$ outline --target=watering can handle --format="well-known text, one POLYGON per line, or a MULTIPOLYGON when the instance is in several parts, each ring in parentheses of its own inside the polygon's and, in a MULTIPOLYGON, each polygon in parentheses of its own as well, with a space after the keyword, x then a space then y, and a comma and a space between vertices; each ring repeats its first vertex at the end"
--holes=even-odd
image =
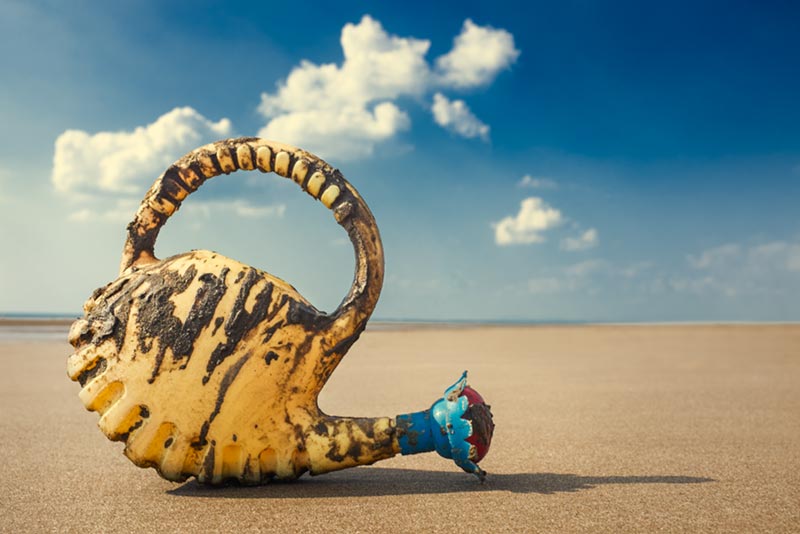
POLYGON ((355 275, 349 292, 332 316, 336 318, 355 311, 358 316, 355 321, 365 323, 377 302, 383 284, 384 260, 381 239, 373 216, 366 204, 352 185, 346 181, 340 172, 316 156, 298 148, 264 139, 250 137, 222 140, 193 150, 175 162, 157 179, 145 196, 133 220, 127 227, 127 237, 122 256, 120 270, 121 275, 158 260, 154 253, 155 242, 161 228, 189 194, 199 188, 207 179, 241 169, 276 173, 294 181, 305 191, 333 211, 336 221, 345 228, 355 249, 356 262, 355 275))

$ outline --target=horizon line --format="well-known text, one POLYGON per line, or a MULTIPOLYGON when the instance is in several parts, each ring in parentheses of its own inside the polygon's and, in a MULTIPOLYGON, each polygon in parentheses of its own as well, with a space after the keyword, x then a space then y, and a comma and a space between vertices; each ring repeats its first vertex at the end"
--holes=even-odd
MULTIPOLYGON (((440 319, 375 317, 370 319, 371 324, 404 325, 423 325, 490 326, 536 326, 559 325, 617 325, 621 326, 634 325, 743 325, 751 324, 768 325, 789 325, 800 324, 800 319, 772 320, 744 319, 711 319, 689 320, 682 319, 668 320, 644 320, 628 319, 624 320, 602 319, 524 319, 520 318, 504 319, 487 319, 483 318, 469 319, 440 319)), ((45 321, 59 321, 76 320, 84 314, 27 312, 0 312, 0 324, 7 320, 28 320, 32 322, 45 321)))

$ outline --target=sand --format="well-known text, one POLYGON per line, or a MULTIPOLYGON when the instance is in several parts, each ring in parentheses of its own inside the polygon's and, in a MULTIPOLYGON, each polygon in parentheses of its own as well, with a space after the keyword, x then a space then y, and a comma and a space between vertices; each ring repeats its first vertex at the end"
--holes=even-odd
POLYGON ((800 325, 734 325, 726 326, 614 326, 417 328, 368 330, 334 374, 320 401, 328 413, 363 416, 392 415, 424 408, 466 368, 473 384, 491 403, 498 429, 490 453, 481 465, 491 474, 484 485, 433 453, 392 459, 370 466, 258 488, 208 488, 191 481, 178 485, 163 480, 152 470, 137 469, 122 454, 122 444, 109 442, 96 427, 97 415, 84 410, 77 396, 79 386, 67 379, 64 365, 70 346, 56 337, 0 336, 0 448, 4 462, 0 486, 0 531, 153 532, 157 531, 324 532, 800 532, 800 325))

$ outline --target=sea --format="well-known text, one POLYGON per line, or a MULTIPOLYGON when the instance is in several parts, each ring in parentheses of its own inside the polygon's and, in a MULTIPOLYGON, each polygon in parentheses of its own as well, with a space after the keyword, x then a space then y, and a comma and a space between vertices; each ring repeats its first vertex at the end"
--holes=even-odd
POLYGON ((20 313, 0 314, 0 342, 9 341, 60 341, 67 342, 67 336, 71 323, 82 314, 62 314, 56 313, 42 314, 20 313))
MULTIPOLYGON (((66 341, 67 336, 71 323, 82 315, 82 313, 0 313, 0 341, 66 341)), ((412 319, 390 319, 374 318, 369 322, 368 330, 379 331, 430 328, 465 328, 481 326, 513 326, 582 324, 585 322, 571 321, 526 321, 518 320, 496 321, 445 320, 439 321, 412 319)))
MULTIPOLYGON (((379 317, 371 319, 367 327, 367 331, 390 331, 415 329, 468 328, 481 327, 544 326, 611 325, 691 325, 714 324, 798 324, 795 322, 725 321, 677 321, 655 322, 651 321, 567 320, 464 320, 423 320, 410 318, 406 319, 388 319, 379 317)), ((24 313, 0 313, 0 341, 66 341, 69 328, 73 321, 82 316, 82 313, 52 313, 48 314, 24 313)))

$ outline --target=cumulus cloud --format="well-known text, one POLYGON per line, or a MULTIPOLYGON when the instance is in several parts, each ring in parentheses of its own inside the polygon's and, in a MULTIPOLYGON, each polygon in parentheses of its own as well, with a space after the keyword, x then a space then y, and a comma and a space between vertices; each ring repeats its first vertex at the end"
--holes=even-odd
POLYGON ((508 216, 493 224, 495 232, 495 242, 499 245, 523 244, 540 243, 545 241, 544 232, 561 224, 565 220, 560 211, 548 205, 539 197, 529 197, 522 201, 519 212, 514 216, 508 216))
POLYGON ((383 102, 370 109, 364 107, 350 106, 335 110, 310 110, 287 113, 276 117, 259 131, 259 136, 270 139, 275 139, 303 147, 325 158, 335 157, 344 160, 361 159, 372 155, 377 144, 392 138, 399 132, 406 130, 411 126, 408 115, 391 102, 383 102))
MULTIPOLYGON (((132 220, 142 198, 154 179, 183 154, 199 146, 232 135, 231 121, 224 118, 215 122, 208 119, 189 106, 174 109, 156 119, 153 123, 128 131, 89 133, 78 130, 68 130, 57 138, 51 179, 56 190, 69 196, 75 209, 66 218, 76 223, 103 222, 123 224, 132 220)), ((285 205, 260 205, 241 200, 196 200, 185 204, 183 209, 207 218, 213 214, 222 213, 247 218, 282 217, 285 211, 285 205)))
POLYGON ((340 40, 344 57, 342 65, 328 64, 318 65, 306 60, 293 69, 275 93, 263 93, 258 111, 269 121, 258 133, 263 137, 277 139, 306 147, 324 156, 335 156, 342 159, 353 159, 371 155, 376 144, 391 138, 411 125, 408 115, 391 101, 401 96, 418 96, 424 94, 429 83, 430 70, 425 57, 430 45, 430 41, 411 38, 403 38, 388 34, 379 22, 365 15, 358 24, 348 23, 343 27, 340 40))
MULTIPOLYGON (((390 35, 378 21, 367 15, 357 24, 348 23, 342 29, 340 41, 344 58, 341 64, 318 64, 305 60, 295 67, 273 92, 263 92, 258 111, 268 121, 258 134, 263 137, 278 139, 308 148, 324 157, 335 157, 342 160, 363 158, 373 154, 377 146, 411 127, 410 116, 394 102, 401 97, 419 98, 438 88, 466 87, 489 84, 499 71, 511 64, 517 57, 512 35, 504 30, 478 26, 470 21, 465 22, 461 35, 456 38, 453 50, 437 60, 435 73, 425 58, 430 46, 429 40, 390 35), (476 55, 475 47, 481 48, 481 53, 476 55)), ((449 120, 444 126, 461 134, 470 133, 470 138, 488 135, 488 127, 473 116, 465 104, 461 101, 459 118, 449 120)))
MULTIPOLYGON (((508 216, 497 222, 491 224, 494 230, 496 244, 502 246, 508 245, 541 243, 545 241, 544 233, 563 224, 569 219, 559 210, 547 204, 542 198, 533 196, 523 199, 518 214, 508 216)), ((560 249, 567 251, 573 251, 586 250, 597 246, 599 239, 598 231, 594 228, 590 228, 577 236, 561 238, 560 249)), ((573 222, 572 226, 578 227, 577 223, 573 222)))
POLYGON ((423 94, 428 84, 429 68, 424 57, 430 46, 430 41, 413 38, 404 38, 388 34, 379 22, 367 15, 357 24, 348 23, 343 27, 340 40, 344 57, 342 65, 329 64, 317 65, 309 61, 304 61, 290 73, 275 95, 263 93, 260 111, 269 117, 285 111, 300 111, 309 107, 334 109, 351 104, 365 104, 373 101, 391 100, 403 95, 423 94))
POLYGON ((493 28, 488 26, 478 26, 468 19, 464 23, 460 34, 455 38, 452 50, 436 60, 436 73, 441 84, 452 87, 465 88, 485 85, 493 81, 500 71, 509 67, 517 58, 520 52, 515 48, 513 35, 506 30, 493 28))
POLYGON ((463 100, 457 100, 451 101, 439 92, 434 95, 432 110, 435 122, 444 128, 465 138, 471 138, 480 137, 484 142, 488 140, 490 128, 473 114, 463 100))
POLYGON ((564 238, 561 242, 561 249, 568 251, 577 251, 584 250, 595 247, 598 242, 598 233, 596 229, 591 228, 575 237, 570 237, 564 238))
POLYGON ((81 130, 67 130, 56 138, 52 175, 52 181, 57 191, 67 193, 141 193, 171 163, 186 152, 200 145, 230 135, 232 129, 230 121, 226 117, 214 123, 190 107, 179 107, 161 116, 152 123, 130 131, 102 132, 91 134, 81 130))
POLYGON ((519 187, 539 189, 557 189, 557 183, 552 179, 544 177, 534 177, 530 175, 524 175, 518 183, 519 187))

